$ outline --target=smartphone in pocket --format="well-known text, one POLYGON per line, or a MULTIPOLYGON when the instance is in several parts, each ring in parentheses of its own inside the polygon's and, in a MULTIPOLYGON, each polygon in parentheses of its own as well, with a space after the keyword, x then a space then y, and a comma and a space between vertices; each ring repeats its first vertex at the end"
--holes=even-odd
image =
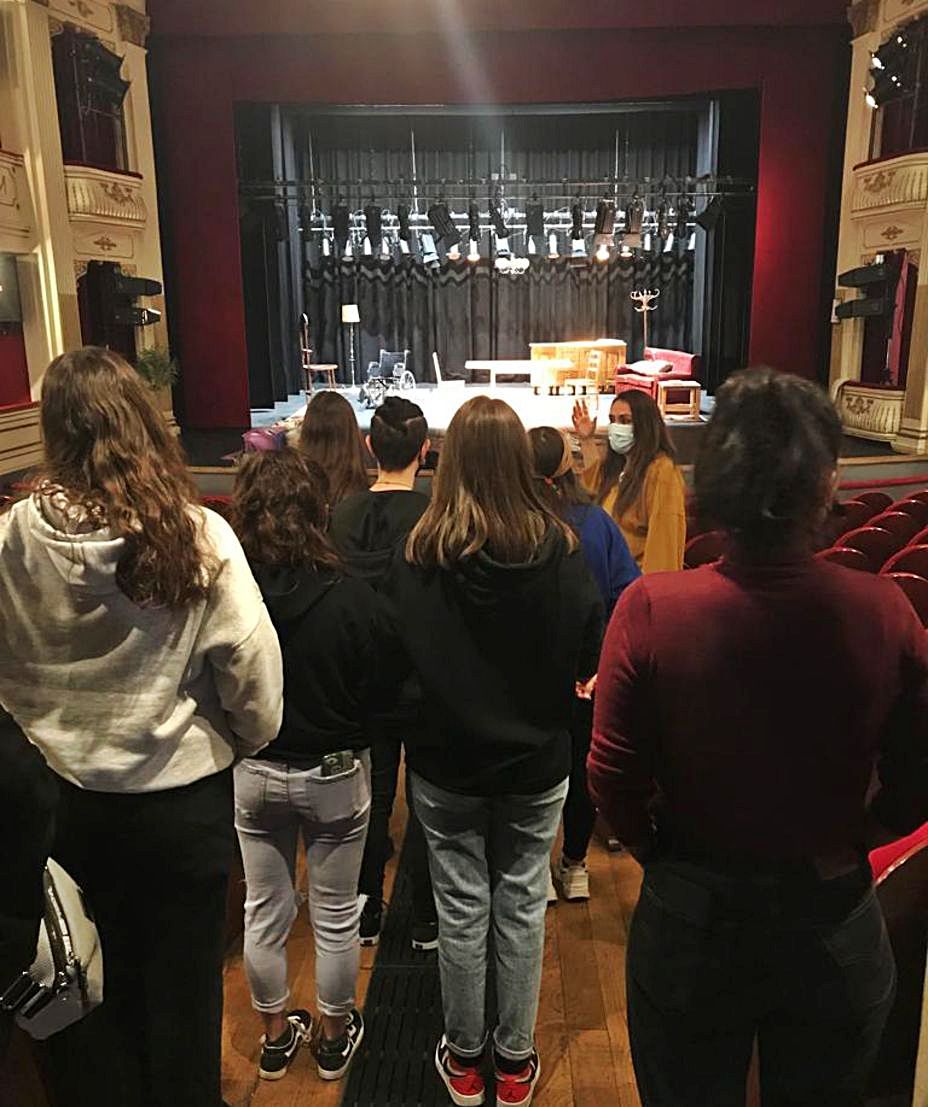
POLYGON ((331 779, 351 774, 355 769, 356 761, 354 751, 350 750, 343 750, 324 755, 320 769, 320 774, 323 779, 331 779))

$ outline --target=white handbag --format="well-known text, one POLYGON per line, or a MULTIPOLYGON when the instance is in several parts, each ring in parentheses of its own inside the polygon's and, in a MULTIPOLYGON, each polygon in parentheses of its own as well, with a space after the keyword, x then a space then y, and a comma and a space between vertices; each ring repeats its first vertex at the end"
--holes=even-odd
POLYGON ((24 972, 0 994, 0 1009, 15 1016, 17 1024, 34 1039, 43 1040, 79 1020, 103 1001, 103 963, 98 931, 85 903, 81 889, 65 870, 50 857, 44 873, 44 916, 40 925, 36 958, 28 972, 24 972))

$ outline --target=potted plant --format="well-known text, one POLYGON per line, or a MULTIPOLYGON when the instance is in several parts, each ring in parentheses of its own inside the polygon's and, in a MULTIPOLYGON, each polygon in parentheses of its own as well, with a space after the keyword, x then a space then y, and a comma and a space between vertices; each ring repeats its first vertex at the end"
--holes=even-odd
POLYGON ((177 362, 171 355, 169 349, 159 346, 142 349, 138 354, 136 360, 136 368, 139 374, 158 397, 159 405, 165 411, 171 411, 171 388, 176 383, 179 373, 177 362))

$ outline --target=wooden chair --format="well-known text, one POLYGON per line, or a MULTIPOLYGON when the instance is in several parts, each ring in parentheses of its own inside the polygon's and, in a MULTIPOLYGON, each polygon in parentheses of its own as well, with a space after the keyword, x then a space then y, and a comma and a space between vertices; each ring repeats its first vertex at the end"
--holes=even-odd
POLYGON ((859 550, 851 547, 835 546, 820 552, 816 555, 818 559, 831 562, 849 568, 865 572, 872 572, 870 560, 866 554, 859 550))
POLYGON ((313 393, 313 378, 320 375, 324 375, 326 387, 333 389, 337 387, 336 375, 339 365, 326 363, 312 364, 312 350, 309 344, 309 320, 306 314, 302 313, 300 319, 300 342, 301 364, 304 380, 304 390, 307 397, 313 393))
POLYGON ((857 549, 866 555, 872 572, 878 573, 883 566, 905 543, 889 531, 869 524, 845 534, 840 541, 841 546, 857 549))

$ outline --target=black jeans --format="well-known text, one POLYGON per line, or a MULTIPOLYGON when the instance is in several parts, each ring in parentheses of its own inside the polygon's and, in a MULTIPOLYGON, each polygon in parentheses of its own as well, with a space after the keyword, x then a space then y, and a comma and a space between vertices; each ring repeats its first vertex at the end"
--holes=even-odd
POLYGON ((894 995, 895 968, 880 908, 864 872, 828 882, 793 874, 759 873, 738 875, 688 862, 657 859, 646 866, 644 883, 630 932, 627 969, 628 1022, 635 1071, 643 1107, 744 1107, 746 1077, 755 1038, 758 1038, 763 1107, 853 1107, 863 1102, 864 1089, 894 995))
POLYGON ((595 824, 596 812, 588 791, 586 763, 591 741, 593 714, 593 701, 575 699, 571 723, 571 737, 572 755, 569 788, 563 811, 563 855, 575 863, 585 859, 595 824))
POLYGON ((182 788, 142 794, 90 792, 62 781, 54 855, 82 887, 98 924, 104 960, 104 1003, 88 1018, 49 1040, 48 1052, 57 1105, 84 1107, 216 1107, 220 1105, 223 940, 227 886, 234 848, 231 768, 182 788))
MULTIPOLYGON (((389 826, 397 786, 402 744, 399 739, 382 738, 373 742, 371 748, 371 807, 368 831, 359 879, 358 891, 376 902, 382 901, 385 865, 387 861, 389 826)), ((437 917, 429 872, 427 850, 424 835, 412 801, 412 781, 408 771, 406 777, 406 797, 408 817, 404 847, 410 869, 413 898, 413 913, 415 921, 431 921, 437 917)))

